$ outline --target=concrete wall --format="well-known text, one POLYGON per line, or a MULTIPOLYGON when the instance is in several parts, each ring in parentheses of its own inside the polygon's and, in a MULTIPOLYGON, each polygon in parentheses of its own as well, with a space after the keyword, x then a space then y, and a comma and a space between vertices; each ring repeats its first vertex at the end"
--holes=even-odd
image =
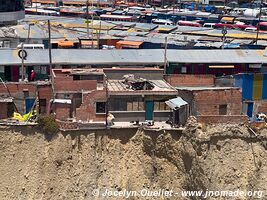
POLYGON ((215 80, 215 85, 221 87, 234 87, 235 85, 235 81, 234 77, 230 76, 227 76, 223 77, 217 77, 215 80))
MULTIPOLYGON (((130 111, 132 112, 124 111, 109 111, 114 115, 115 119, 115 122, 127 122, 140 120, 138 121, 143 122, 145 121, 145 111, 130 111)), ((167 112, 161 111, 154 111, 154 121, 166 121, 168 120, 170 115, 172 115, 171 111, 165 111, 167 112)))
POLYGON ((16 12, 0 12, 0 24, 10 22, 14 23, 15 22, 18 20, 23 19, 25 16, 25 12, 23 11, 18 11, 16 12))

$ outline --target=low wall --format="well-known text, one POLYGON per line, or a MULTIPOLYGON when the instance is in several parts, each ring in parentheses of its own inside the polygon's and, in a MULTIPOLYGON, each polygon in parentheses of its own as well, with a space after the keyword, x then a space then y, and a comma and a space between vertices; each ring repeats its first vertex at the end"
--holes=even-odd
POLYGON ((202 116, 197 116, 197 121, 201 123, 209 123, 213 124, 220 123, 247 123, 249 120, 248 116, 244 115, 200 115, 202 116))
MULTIPOLYGON (((115 118, 115 122, 124 122, 137 121, 137 120, 141 121, 145 121, 145 111, 128 112, 126 111, 110 111, 110 113, 112 113, 115 118)), ((172 113, 169 111, 154 111, 154 121, 167 121, 172 113)))
POLYGON ((175 87, 183 86, 187 87, 188 86, 196 87, 205 86, 214 86, 214 75, 201 75, 183 74, 171 74, 173 75, 169 75, 165 76, 165 80, 171 85, 175 87))

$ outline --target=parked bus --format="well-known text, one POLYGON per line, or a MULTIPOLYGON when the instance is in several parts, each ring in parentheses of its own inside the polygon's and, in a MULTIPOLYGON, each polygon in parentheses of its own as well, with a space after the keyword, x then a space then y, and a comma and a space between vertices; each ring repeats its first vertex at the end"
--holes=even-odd
POLYGON ((154 24, 169 25, 173 25, 173 22, 169 20, 161 19, 152 19, 151 23, 152 22, 154 24))
POLYGON ((266 30, 267 32, 267 22, 259 22, 257 28, 258 26, 259 31, 265 32, 266 30))
POLYGON ((100 15, 100 19, 102 20, 111 21, 121 21, 132 22, 137 21, 137 17, 135 16, 118 15, 113 15, 104 14, 100 15))
POLYGON ((59 16, 59 12, 52 10, 39 9, 38 7, 38 9, 34 8, 25 8, 25 14, 38 15, 54 16, 59 16))
POLYGON ((225 27, 228 29, 236 29, 237 27, 233 24, 220 23, 216 23, 214 26, 214 28, 219 29, 223 29, 225 27))
POLYGON ((179 26, 185 26, 198 27, 202 27, 202 25, 200 23, 192 21, 189 21, 179 20, 178 23, 179 26))
MULTIPOLYGON (((44 49, 44 47, 45 49, 44 44, 23 44, 23 48, 26 49, 44 49)), ((22 49, 22 44, 19 44, 17 47, 17 49, 22 49)))

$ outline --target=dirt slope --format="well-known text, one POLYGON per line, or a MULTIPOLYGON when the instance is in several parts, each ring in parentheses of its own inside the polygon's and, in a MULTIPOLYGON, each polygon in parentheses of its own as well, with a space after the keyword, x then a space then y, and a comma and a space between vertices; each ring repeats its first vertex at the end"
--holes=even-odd
MULTIPOLYGON (((38 132, 33 128, 15 128, 1 127, 0 132, 0 200, 16 199, 25 200, 54 200, 73 199, 77 200, 106 199, 126 199, 122 197, 106 197, 102 196, 94 197, 91 192, 95 189, 99 189, 102 195, 106 189, 114 191, 140 191, 144 189, 152 190, 161 189, 169 190, 173 189, 177 194, 169 198, 165 197, 149 197, 133 196, 127 199, 204 199, 204 197, 181 197, 180 192, 184 190, 248 190, 260 190, 265 192, 262 199, 267 199, 267 129, 259 130, 257 139, 244 125, 203 126, 193 122, 183 132, 173 131, 149 131, 130 129, 61 133, 51 139, 38 132)), ((253 199, 249 197, 236 197, 228 199, 253 199)), ((227 199, 210 197, 206 199, 227 199)))

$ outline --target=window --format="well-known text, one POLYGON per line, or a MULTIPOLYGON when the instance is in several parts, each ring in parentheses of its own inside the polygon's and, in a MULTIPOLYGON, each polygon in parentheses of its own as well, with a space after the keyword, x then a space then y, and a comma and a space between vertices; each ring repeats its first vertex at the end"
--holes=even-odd
POLYGON ((181 73, 187 73, 187 69, 184 65, 181 69, 181 73))
POLYGON ((6 40, 2 41, 0 41, 0 48, 10 48, 10 41, 6 40))
POLYGON ((225 104, 221 105, 219 105, 219 115, 227 115, 227 105, 225 104))
POLYGON ((64 94, 64 99, 71 99, 71 95, 69 94, 64 94))
POLYGON ((170 110, 170 108, 166 105, 165 101, 154 101, 154 109, 155 111, 159 111, 170 110))
POLYGON ((106 102, 96 102, 96 113, 101 114, 107 113, 106 112, 106 102))
POLYGON ((127 111, 143 111, 144 109, 144 102, 138 101, 130 101, 128 102, 127 103, 127 111))

